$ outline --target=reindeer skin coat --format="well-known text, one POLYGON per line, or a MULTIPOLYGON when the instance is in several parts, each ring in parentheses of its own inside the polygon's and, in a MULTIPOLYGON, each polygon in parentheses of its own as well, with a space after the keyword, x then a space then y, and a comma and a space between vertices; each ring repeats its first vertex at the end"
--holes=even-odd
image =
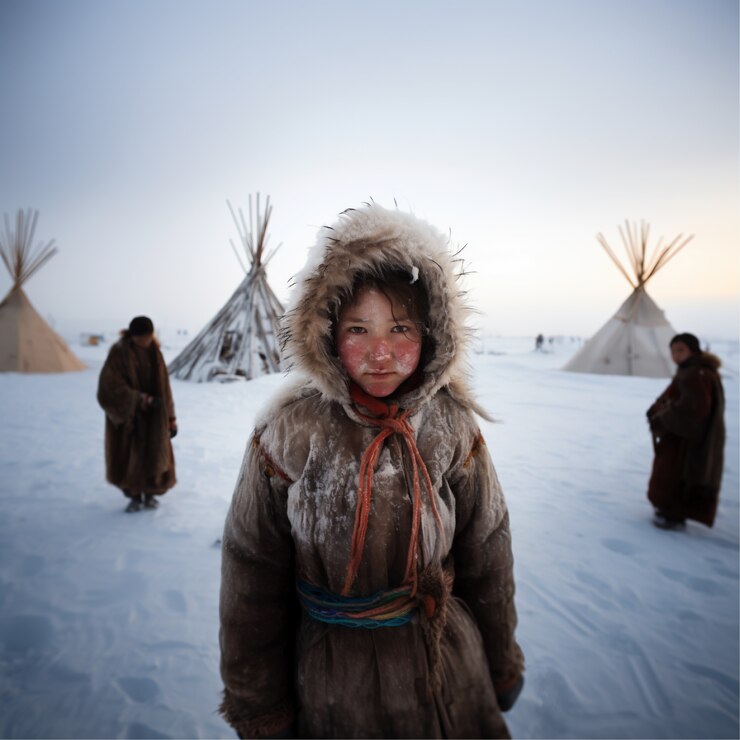
MULTIPOLYGON (((221 713, 242 737, 265 737, 291 730, 301 737, 509 737, 493 687, 521 676, 524 660, 514 637, 516 621, 512 552, 507 509, 499 482, 473 413, 477 408, 468 391, 463 371, 466 315, 446 238, 413 216, 373 205, 345 212, 333 229, 325 226, 298 282, 297 296, 283 323, 284 348, 299 378, 264 411, 247 449, 224 529, 220 610, 221 672, 225 687, 221 713), (333 351, 331 320, 343 293, 349 293, 356 275, 389 266, 400 268, 422 281, 431 302, 427 325, 435 348, 425 367, 421 385, 398 399, 402 408, 413 410, 410 420, 431 479, 445 537, 440 536, 425 498, 418 567, 441 566, 453 587, 446 604, 446 619, 439 643, 437 682, 430 673, 431 653, 421 614, 403 627, 352 628, 315 621, 300 610, 295 597, 296 577, 340 594, 349 560, 357 497, 359 459, 379 431, 359 418, 348 394, 348 378, 333 351)), ((411 526, 411 510, 408 451, 396 434, 387 439, 376 467, 365 550, 351 594, 365 596, 402 585, 411 526)))
POLYGON ((712 527, 716 516, 724 461, 725 430, 724 417, 724 392, 719 372, 721 360, 710 352, 702 352, 689 358, 678 369, 670 385, 648 410, 655 446, 655 454, 648 492, 648 500, 668 517, 676 519, 691 519, 712 527))
POLYGON ((130 337, 124 335, 110 350, 99 377, 97 399, 105 414, 105 445, 106 479, 112 484, 122 489, 127 496, 136 496, 142 493, 163 494, 176 484, 175 460, 170 437, 169 422, 176 417, 167 368, 158 346, 154 344, 146 350, 149 366, 149 381, 143 384, 137 369, 136 350, 130 337), (156 408, 141 410, 141 400, 147 394, 161 399, 161 404, 156 408))

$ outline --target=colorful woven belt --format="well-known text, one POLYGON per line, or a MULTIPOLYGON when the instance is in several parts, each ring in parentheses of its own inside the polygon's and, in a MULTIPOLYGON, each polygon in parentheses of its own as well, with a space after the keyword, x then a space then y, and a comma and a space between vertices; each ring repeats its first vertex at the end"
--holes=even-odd
POLYGON ((330 624, 338 624, 346 627, 372 629, 383 627, 396 627, 408 623, 414 616, 417 610, 417 601, 411 597, 411 586, 384 591, 380 591, 368 597, 345 597, 325 590, 307 582, 299 580, 297 586, 299 600, 306 613, 313 619, 330 624))

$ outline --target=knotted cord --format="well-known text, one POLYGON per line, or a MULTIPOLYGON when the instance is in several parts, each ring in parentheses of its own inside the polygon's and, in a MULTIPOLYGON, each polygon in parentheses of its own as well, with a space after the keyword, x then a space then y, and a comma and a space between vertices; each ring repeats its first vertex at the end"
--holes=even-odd
POLYGON ((418 582, 417 571, 417 558, 423 501, 421 487, 423 481, 440 535, 444 541, 444 529, 436 504, 432 483, 424 461, 417 447, 413 428, 408 420, 412 410, 401 410, 396 402, 388 404, 382 400, 368 395, 360 387, 353 383, 350 389, 350 395, 355 404, 355 412, 364 422, 380 427, 380 431, 364 451, 360 462, 359 483, 350 558, 342 591, 342 596, 347 596, 356 578, 362 558, 368 526, 372 491, 373 474, 386 439, 397 433, 403 438, 409 453, 412 470, 412 524, 403 583, 411 586, 411 597, 416 595, 418 582), (358 404, 367 409, 372 415, 363 414, 358 408, 358 404))

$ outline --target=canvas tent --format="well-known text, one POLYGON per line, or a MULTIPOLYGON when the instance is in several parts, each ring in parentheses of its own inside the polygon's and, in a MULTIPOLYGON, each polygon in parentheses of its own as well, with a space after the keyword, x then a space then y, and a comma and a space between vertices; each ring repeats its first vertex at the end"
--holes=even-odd
POLYGON ((670 339, 677 333, 667 320, 663 312, 646 291, 647 282, 692 239, 693 235, 684 238, 682 234, 663 247, 661 239, 648 260, 649 225, 643 222, 638 232, 637 224, 625 222, 624 229, 618 228, 628 259, 631 274, 619 260, 601 233, 596 238, 634 290, 611 319, 587 341, 562 369, 575 372, 654 377, 669 377, 674 371, 669 348, 670 339))
POLYGON ((268 196, 263 213, 260 209, 259 193, 256 198, 256 207, 253 213, 251 195, 249 199, 249 229, 241 209, 237 212, 227 203, 238 232, 249 268, 242 262, 237 248, 232 240, 231 245, 245 274, 244 279, 224 306, 204 328, 169 365, 170 375, 181 379, 197 381, 251 379, 280 370, 280 361, 277 325, 284 308, 269 286, 266 275, 266 265, 280 245, 267 256, 265 252, 268 240, 267 229, 272 210, 268 196))
POLYGON ((0 255, 13 281, 11 289, 0 304, 0 372, 48 373, 74 371, 85 369, 85 365, 75 355, 66 343, 36 311, 22 289, 23 284, 48 261, 57 251, 53 240, 45 244, 39 244, 33 251, 32 244, 39 211, 17 211, 14 228, 8 215, 4 217, 4 232, 0 237, 0 255))

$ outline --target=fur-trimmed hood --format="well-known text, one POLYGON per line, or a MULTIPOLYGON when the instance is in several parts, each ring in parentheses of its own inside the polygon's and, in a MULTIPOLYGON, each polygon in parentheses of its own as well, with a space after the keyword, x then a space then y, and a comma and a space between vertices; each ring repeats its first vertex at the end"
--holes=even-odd
POLYGON ((722 362, 719 357, 707 351, 703 351, 701 354, 701 364, 712 369, 717 370, 722 366, 722 362))
POLYGON ((721 358, 705 350, 693 354, 686 360, 678 366, 678 370, 685 370, 700 367, 704 367, 712 370, 718 372, 722 364, 721 358))
POLYGON ((399 399, 402 407, 415 408, 444 387, 464 406, 482 413, 470 394, 466 380, 465 347, 470 336, 466 321, 470 309, 464 304, 458 266, 462 263, 450 251, 449 239, 433 227, 411 214, 369 203, 358 209, 346 209, 333 226, 322 227, 304 269, 297 275, 295 292, 280 328, 283 357, 288 366, 307 376, 309 385, 319 390, 325 399, 349 405, 349 379, 335 352, 332 334, 332 320, 337 314, 342 298, 351 292, 356 277, 360 274, 376 274, 382 270, 402 270, 408 273, 410 282, 421 281, 429 301, 429 315, 424 319, 434 349, 423 369, 423 379, 419 387, 399 399))

